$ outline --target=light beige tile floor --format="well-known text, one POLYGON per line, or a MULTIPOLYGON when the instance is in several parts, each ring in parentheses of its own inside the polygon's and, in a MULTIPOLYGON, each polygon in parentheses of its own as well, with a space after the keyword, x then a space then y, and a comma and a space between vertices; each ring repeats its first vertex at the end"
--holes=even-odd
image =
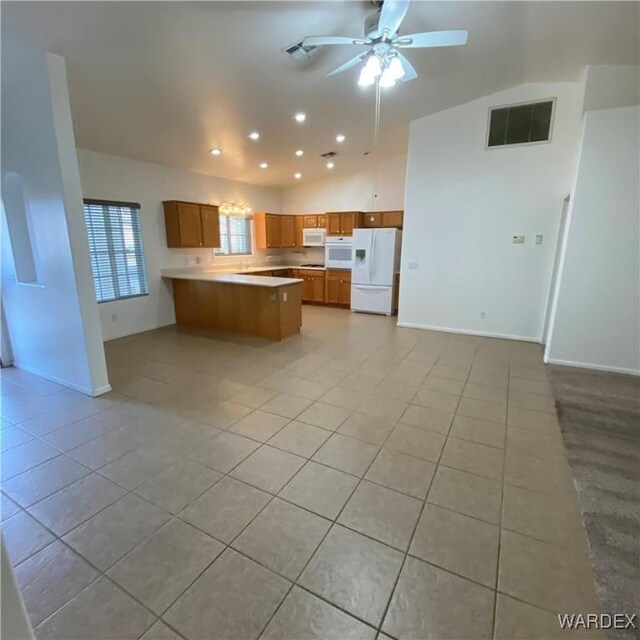
POLYGON ((16 369, 2 371, 2 530, 38 639, 113 638, 234 638, 550 638, 562 636, 555 613, 598 612, 585 538, 540 345, 398 328, 393 318, 359 315, 340 310, 304 306, 302 335, 277 343, 208 334, 170 327, 110 342, 105 346, 113 392, 94 400, 16 369))

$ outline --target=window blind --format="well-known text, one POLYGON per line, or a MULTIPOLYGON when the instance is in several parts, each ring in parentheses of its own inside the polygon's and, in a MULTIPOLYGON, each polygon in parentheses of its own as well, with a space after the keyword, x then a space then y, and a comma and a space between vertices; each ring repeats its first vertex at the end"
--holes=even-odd
POLYGON ((84 200, 84 209, 88 235, 90 254, 97 300, 99 303, 148 294, 148 284, 144 258, 144 252, 140 221, 140 205, 136 203, 114 202, 98 200, 84 200))
POLYGON ((251 224, 251 218, 247 217, 239 216, 220 215, 220 231, 221 247, 215 250, 216 255, 250 255, 252 251, 251 224))

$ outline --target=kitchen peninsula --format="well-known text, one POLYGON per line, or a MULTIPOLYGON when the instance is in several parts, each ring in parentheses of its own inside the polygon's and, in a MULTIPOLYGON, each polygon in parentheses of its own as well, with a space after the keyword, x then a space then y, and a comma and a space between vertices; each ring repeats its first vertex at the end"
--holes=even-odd
POLYGON ((178 268, 161 270, 162 277, 172 281, 174 305, 177 323, 202 329, 226 331, 256 336, 279 341, 287 337, 300 333, 301 317, 302 279, 264 276, 178 268))

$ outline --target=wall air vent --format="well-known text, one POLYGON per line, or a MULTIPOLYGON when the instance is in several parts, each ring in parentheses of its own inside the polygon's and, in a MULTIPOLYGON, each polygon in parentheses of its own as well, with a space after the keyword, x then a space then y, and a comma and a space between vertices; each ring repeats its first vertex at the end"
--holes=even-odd
POLYGON ((331 151, 321 154, 320 153, 320 157, 327 158, 332 158, 338 155, 337 154, 335 151, 331 151))
POLYGON ((318 47, 314 46, 303 46, 302 41, 301 40, 289 46, 284 48, 282 51, 293 58, 293 59, 298 61, 307 60, 317 51, 318 47))
POLYGON ((490 108, 486 147, 490 148, 503 146, 529 144, 548 142, 551 137, 551 130, 555 98, 531 103, 513 105, 490 108))

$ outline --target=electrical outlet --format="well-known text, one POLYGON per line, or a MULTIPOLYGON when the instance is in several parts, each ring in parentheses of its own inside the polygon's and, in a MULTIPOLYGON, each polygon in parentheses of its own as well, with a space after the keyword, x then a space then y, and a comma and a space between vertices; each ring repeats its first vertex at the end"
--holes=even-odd
POLYGON ((412 270, 416 270, 419 269, 419 263, 417 262, 409 262, 408 265, 408 269, 412 270))
POLYGON ((525 240, 525 236, 523 235, 514 235, 512 238, 512 243, 515 244, 524 244, 525 240))
POLYGON ((480 313, 480 317, 481 319, 485 319, 486 317, 486 312, 482 311, 480 313))
POLYGON ((543 237, 542 234, 537 234, 535 238, 535 241, 536 245, 541 245, 543 241, 543 237))
POLYGON ((283 301, 286 302, 287 302, 288 298, 288 294, 287 292, 283 292, 283 301))

